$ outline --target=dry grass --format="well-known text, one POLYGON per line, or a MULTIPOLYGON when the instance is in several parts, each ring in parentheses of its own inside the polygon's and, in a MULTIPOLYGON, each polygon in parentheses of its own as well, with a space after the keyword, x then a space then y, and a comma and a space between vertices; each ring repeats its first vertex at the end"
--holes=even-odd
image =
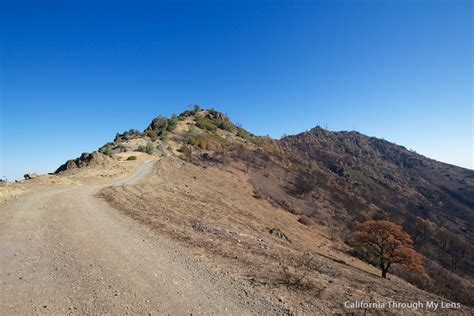
POLYGON ((281 301, 293 309, 308 313, 319 311, 342 311, 341 305, 345 300, 374 299, 385 301, 389 298, 402 301, 418 299, 440 299, 418 289, 395 277, 390 281, 378 277, 379 270, 336 250, 338 246, 327 237, 331 233, 313 222, 311 226, 298 222, 299 216, 273 206, 264 199, 255 199, 253 186, 249 182, 248 174, 236 168, 228 166, 226 170, 215 167, 199 167, 182 161, 175 157, 167 157, 158 162, 154 174, 144 183, 132 186, 121 186, 104 189, 101 194, 108 202, 126 214, 154 229, 157 233, 174 239, 189 247, 194 254, 213 264, 216 268, 255 285, 263 294, 273 301, 281 301), (268 233, 271 228, 278 228, 289 238, 290 242, 268 233))
POLYGON ((0 204, 5 202, 12 198, 13 198, 25 192, 25 189, 21 186, 17 185, 3 184, 0 187, 0 204))
POLYGON ((132 154, 128 152, 113 154, 113 163, 99 166, 75 169, 70 172, 57 175, 44 174, 30 180, 22 180, 16 183, 5 183, 0 186, 0 205, 8 201, 28 192, 43 191, 53 188, 62 188, 68 186, 74 186, 88 184, 95 184, 106 183, 126 176, 132 172, 145 161, 153 157, 144 153, 132 152, 138 158, 135 160, 126 160, 132 154))

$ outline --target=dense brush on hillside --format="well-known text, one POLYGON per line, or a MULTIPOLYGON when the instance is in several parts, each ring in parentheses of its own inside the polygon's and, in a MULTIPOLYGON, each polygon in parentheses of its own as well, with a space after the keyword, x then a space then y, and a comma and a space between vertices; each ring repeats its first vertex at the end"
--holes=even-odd
MULTIPOLYGON (((351 201, 345 205, 339 205, 339 212, 346 212, 346 226, 351 229, 353 220, 370 219, 388 219, 402 225, 413 237, 417 249, 425 255, 428 271, 434 283, 412 280, 420 286, 472 305, 474 302, 472 297, 474 270, 474 237, 473 233, 474 215, 474 172, 469 170, 434 161, 386 141, 352 132, 329 132, 318 127, 308 132, 294 136, 287 137, 281 140, 282 145, 297 149, 300 155, 318 163, 321 168, 332 172, 341 194, 351 201)), ((334 197, 330 202, 331 206, 346 199, 334 197)))

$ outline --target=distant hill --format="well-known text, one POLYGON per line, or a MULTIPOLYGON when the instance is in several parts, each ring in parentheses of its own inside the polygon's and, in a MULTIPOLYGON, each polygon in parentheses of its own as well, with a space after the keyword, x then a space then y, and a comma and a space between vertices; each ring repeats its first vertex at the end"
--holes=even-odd
MULTIPOLYGON (((324 213, 324 206, 318 207, 321 203, 320 196, 327 196, 332 215, 327 222, 337 226, 342 224, 352 231, 355 222, 367 219, 386 219, 399 223, 412 235, 417 249, 425 255, 430 274, 442 288, 431 289, 455 298, 462 287, 456 285, 459 276, 471 282, 474 274, 474 171, 439 162, 425 157, 403 147, 381 139, 366 136, 356 132, 331 132, 317 127, 308 132, 293 136, 284 137, 279 143, 282 147, 294 150, 301 156, 315 163, 315 172, 327 177, 325 183, 315 186, 313 194, 305 198, 305 202, 316 206, 315 210, 307 209, 311 216, 318 217, 324 213)), ((472 295, 465 293, 464 298, 472 304, 472 295)))

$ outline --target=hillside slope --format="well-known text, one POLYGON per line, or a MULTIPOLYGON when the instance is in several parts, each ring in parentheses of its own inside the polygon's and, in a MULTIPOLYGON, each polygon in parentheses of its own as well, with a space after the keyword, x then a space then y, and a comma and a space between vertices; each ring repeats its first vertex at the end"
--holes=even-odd
MULTIPOLYGON (((300 216, 274 206, 266 200, 256 196, 248 174, 241 164, 232 164, 222 168, 215 166, 200 167, 174 157, 168 157, 159 161, 152 176, 140 185, 108 187, 100 193, 110 204, 125 214, 150 227, 160 235, 170 237, 191 249, 198 258, 211 264, 220 272, 227 274, 254 287, 275 304, 283 304, 291 313, 324 314, 355 311, 343 307, 342 302, 358 300, 384 302, 435 301, 443 299, 418 289, 393 275, 390 280, 380 278, 378 269, 346 254, 332 238, 330 230, 318 225, 299 222, 300 216)), ((393 310, 386 308, 376 312, 380 314, 424 314, 424 311, 404 310, 393 310)))
POLYGON ((315 306, 334 309, 330 302, 358 298, 367 300, 427 298, 431 295, 405 283, 404 279, 421 289, 473 307, 473 267, 474 171, 441 163, 417 154, 400 146, 355 132, 333 132, 317 127, 307 132, 277 140, 253 135, 217 111, 194 108, 171 118, 158 117, 142 132, 131 130, 117 135, 114 141, 105 145, 98 151, 109 156, 124 152, 145 151, 164 157, 153 176, 140 186, 107 189, 102 192, 103 197, 120 210, 193 248, 207 260, 220 263, 225 271, 256 286, 265 294, 307 311, 314 311, 315 306), (423 254, 428 277, 422 278, 401 269, 393 269, 392 282, 378 278, 376 269, 357 259, 361 254, 353 250, 351 236, 357 223, 369 219, 386 219, 402 225, 413 237, 416 249, 423 254), (315 296, 319 304, 310 303, 315 296), (365 289, 356 286, 364 283, 365 289))
MULTIPOLYGON (((354 132, 329 132, 317 127, 309 132, 284 138, 281 142, 283 147, 290 147, 317 164, 317 169, 331 172, 334 183, 331 188, 333 196, 329 203, 338 207, 336 219, 351 230, 354 220, 359 221, 370 219, 387 219, 401 224, 413 237, 416 248, 425 255, 425 262, 432 277, 436 279, 437 286, 431 286, 431 290, 458 299, 462 298, 465 303, 473 304, 472 295, 472 282, 474 275, 474 171, 442 163, 419 155, 402 147, 377 138, 370 137, 354 132), (459 276, 468 281, 464 283, 459 276)), ((316 186, 312 197, 306 198, 307 202, 318 204, 318 199, 312 198, 321 190, 316 186)))

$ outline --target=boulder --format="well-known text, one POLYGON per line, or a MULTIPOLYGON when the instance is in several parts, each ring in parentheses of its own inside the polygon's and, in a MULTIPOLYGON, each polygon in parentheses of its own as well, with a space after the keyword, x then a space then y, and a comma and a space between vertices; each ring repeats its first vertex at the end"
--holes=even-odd
POLYGON ((34 173, 28 173, 24 175, 25 180, 28 180, 33 179, 38 177, 38 174, 34 173))
POLYGON ((270 234, 281 239, 285 240, 287 242, 292 243, 292 242, 283 232, 283 231, 278 228, 271 228, 269 231, 270 234))

